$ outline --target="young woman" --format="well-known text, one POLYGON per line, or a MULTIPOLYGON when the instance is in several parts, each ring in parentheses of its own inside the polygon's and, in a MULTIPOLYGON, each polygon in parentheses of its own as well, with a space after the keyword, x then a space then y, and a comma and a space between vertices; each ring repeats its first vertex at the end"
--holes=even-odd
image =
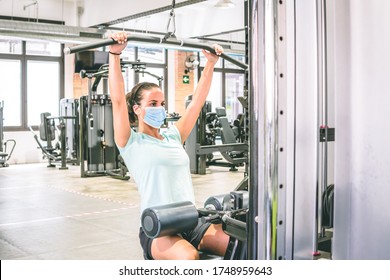
MULTIPOLYGON (((120 54, 127 44, 127 33, 119 32, 110 36, 118 43, 110 46, 109 55, 109 87, 113 110, 114 134, 115 141, 128 169, 136 182, 141 198, 140 212, 149 207, 184 201, 194 201, 194 194, 189 166, 189 159, 183 147, 183 143, 187 138, 195 124, 209 92, 215 64, 223 51, 222 47, 215 45, 215 50, 218 55, 202 50, 207 62, 191 101, 181 118, 165 132, 160 133, 160 128, 166 118, 164 94, 156 84, 150 83, 139 83, 126 96, 124 90, 124 83, 120 63, 120 54), (130 123, 138 120, 138 127, 137 132, 131 129, 130 123)), ((220 225, 199 223, 195 229, 175 236, 166 236, 153 239, 148 238, 140 227, 140 240, 145 259, 199 259, 198 250, 206 250, 222 256, 225 253, 229 238, 222 230, 220 225)))

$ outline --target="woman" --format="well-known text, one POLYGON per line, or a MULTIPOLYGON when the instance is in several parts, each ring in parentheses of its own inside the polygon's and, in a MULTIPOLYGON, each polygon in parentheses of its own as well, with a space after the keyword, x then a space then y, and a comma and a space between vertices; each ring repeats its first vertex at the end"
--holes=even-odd
MULTIPOLYGON (((189 160, 188 156, 183 148, 183 144, 189 135, 197 120, 199 114, 204 104, 210 88, 215 64, 223 51, 222 47, 216 45, 215 50, 218 55, 202 50, 207 60, 203 73, 191 101, 182 117, 166 131, 161 134, 159 129, 164 121, 165 117, 165 103, 163 91, 154 83, 141 83, 135 86, 129 94, 125 95, 123 78, 120 63, 120 54, 127 44, 127 34, 123 31, 110 36, 118 43, 110 46, 109 55, 109 87, 113 110, 114 134, 115 141, 124 160, 137 185, 141 198, 141 212, 149 207, 183 201, 194 201, 194 195, 189 166, 189 160), (137 132, 131 129, 130 122, 134 122, 138 119, 138 127, 137 132)), ((206 250, 222 256, 225 252, 228 242, 228 236, 222 231, 221 225, 199 224, 196 229, 174 236, 165 236, 150 240, 140 228, 140 240, 145 259, 186 259, 190 260, 199 259, 198 250, 206 250)))

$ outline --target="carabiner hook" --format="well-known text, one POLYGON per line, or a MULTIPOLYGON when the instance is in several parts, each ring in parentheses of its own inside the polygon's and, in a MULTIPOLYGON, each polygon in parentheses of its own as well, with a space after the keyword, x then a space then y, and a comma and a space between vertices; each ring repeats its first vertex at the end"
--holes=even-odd
POLYGON ((176 30, 175 13, 174 9, 175 7, 175 0, 173 0, 172 3, 172 8, 170 14, 170 15, 167 26, 167 32, 163 39, 164 41, 171 37, 172 37, 176 38, 175 34, 176 30), (171 27, 171 25, 172 23, 173 31, 170 31, 171 27))
POLYGON ((167 34, 170 34, 169 38, 170 37, 172 36, 175 37, 176 28, 175 17, 175 13, 173 9, 172 9, 170 13, 170 15, 167 26, 167 34), (173 29, 174 30, 170 31, 170 28, 172 24, 173 29))

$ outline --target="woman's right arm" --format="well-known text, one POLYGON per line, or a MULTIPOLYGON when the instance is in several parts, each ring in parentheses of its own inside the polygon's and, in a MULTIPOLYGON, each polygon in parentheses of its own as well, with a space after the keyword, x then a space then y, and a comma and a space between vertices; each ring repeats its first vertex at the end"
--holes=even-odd
POLYGON ((120 62, 120 54, 127 44, 126 39, 128 34, 122 32, 111 35, 111 37, 119 43, 110 46, 109 63, 109 86, 110 96, 112 104, 113 116, 114 136, 116 144, 120 147, 124 147, 127 143, 130 136, 131 131, 129 118, 128 111, 125 94, 124 83, 120 62))

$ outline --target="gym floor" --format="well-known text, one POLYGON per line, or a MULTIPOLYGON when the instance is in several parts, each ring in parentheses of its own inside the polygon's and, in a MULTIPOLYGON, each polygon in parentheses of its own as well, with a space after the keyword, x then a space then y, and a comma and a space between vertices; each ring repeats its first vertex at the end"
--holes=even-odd
MULTIPOLYGON (((26 260, 143 260, 142 250, 139 244, 138 234, 140 225, 139 218, 139 196, 134 182, 131 177, 128 181, 119 180, 108 176, 81 178, 79 166, 68 165, 69 169, 48 168, 46 162, 37 164, 13 165, 0 169, 0 259, 5 260, 21 259, 26 260)), ((207 175, 192 175, 197 207, 202 207, 204 202, 209 196, 228 193, 234 190, 244 177, 244 167, 239 167, 237 171, 232 172, 226 167, 211 166, 207 171, 207 175)))

